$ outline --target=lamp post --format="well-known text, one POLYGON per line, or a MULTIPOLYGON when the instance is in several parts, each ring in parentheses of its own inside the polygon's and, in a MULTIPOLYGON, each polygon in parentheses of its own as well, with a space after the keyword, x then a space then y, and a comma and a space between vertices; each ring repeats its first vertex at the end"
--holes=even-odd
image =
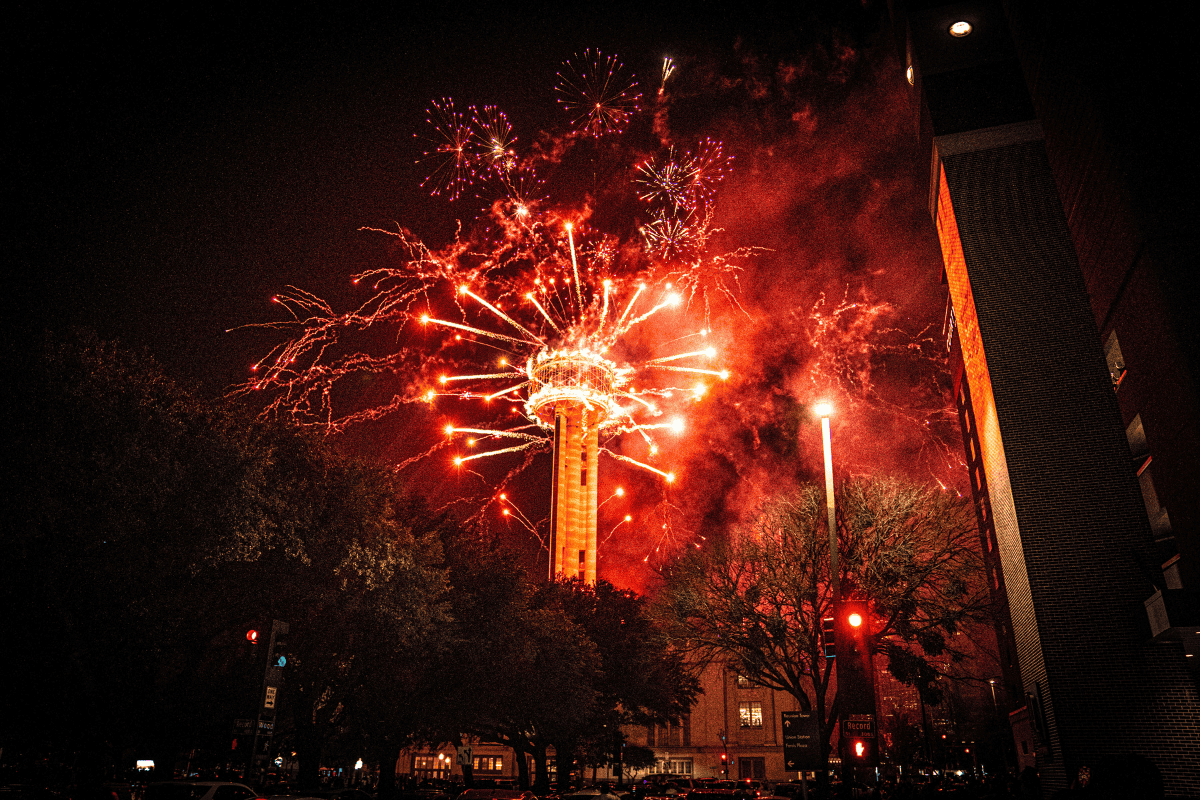
POLYGON ((825 474, 827 513, 830 544, 830 560, 831 588, 834 603, 841 600, 836 527, 833 470, 831 448, 830 417, 834 410, 829 402, 822 402, 814 406, 814 411, 821 419, 825 474))

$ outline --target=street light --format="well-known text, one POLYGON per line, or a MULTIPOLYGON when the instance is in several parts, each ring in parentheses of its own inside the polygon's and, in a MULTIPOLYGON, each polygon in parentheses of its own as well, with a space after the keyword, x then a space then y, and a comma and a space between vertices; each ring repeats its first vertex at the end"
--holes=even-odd
POLYGON ((831 448, 830 417, 834 410, 829 402, 819 402, 813 409, 815 414, 821 418, 825 473, 828 526, 830 541, 830 566, 832 595, 835 602, 841 599, 836 528, 833 471, 831 448))

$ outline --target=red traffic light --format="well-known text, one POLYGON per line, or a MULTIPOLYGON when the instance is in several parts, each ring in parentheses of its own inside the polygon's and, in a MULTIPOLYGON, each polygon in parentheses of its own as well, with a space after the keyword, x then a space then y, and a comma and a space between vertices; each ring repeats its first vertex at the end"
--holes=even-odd
POLYGON ((863 622, 863 619, 861 615, 857 613, 851 613, 848 618, 848 621, 851 626, 856 628, 861 626, 863 622))
POLYGON ((247 631, 246 635, 246 639, 253 644, 257 643, 258 637, 258 631, 253 629, 247 631))
POLYGON ((727 754, 723 753, 721 755, 721 759, 723 762, 727 760, 727 754))

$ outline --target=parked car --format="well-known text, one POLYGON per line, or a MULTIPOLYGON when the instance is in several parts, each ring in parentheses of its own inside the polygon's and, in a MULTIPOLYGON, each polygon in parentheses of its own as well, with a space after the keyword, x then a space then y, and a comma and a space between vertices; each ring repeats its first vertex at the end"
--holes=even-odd
POLYGON ((457 796, 456 800, 537 800, 532 792, 515 789, 508 789, 493 787, 482 787, 478 788, 467 789, 457 796))
POLYGON ((264 800, 264 796, 248 786, 240 783, 215 781, 172 781, 151 783, 147 785, 143 793, 142 800, 264 800))
POLYGON ((323 800, 374 800, 373 796, 367 792, 361 789, 352 787, 337 789, 322 789, 311 792, 309 796, 323 800))

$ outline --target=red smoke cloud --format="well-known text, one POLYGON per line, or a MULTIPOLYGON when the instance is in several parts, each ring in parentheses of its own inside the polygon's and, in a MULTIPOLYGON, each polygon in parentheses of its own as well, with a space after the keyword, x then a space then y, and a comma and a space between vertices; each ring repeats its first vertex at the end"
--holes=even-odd
MULTIPOLYGON (((704 140, 718 140, 733 161, 727 178, 691 219, 700 236, 682 243, 709 256, 701 270, 681 270, 695 327, 705 327, 731 377, 689 408, 686 432, 670 444, 673 484, 606 458, 601 474, 600 500, 625 487, 599 513, 599 576, 641 590, 653 584, 656 568, 682 547, 698 546, 751 513, 765 495, 799 481, 819 479, 822 468, 819 426, 809 410, 818 399, 834 403, 834 456, 838 477, 883 473, 956 486, 962 475, 956 420, 948 398, 943 325, 945 304, 936 239, 920 193, 907 89, 900 66, 884 47, 862 50, 836 44, 786 56, 766 56, 742 47, 733 59, 685 58, 619 136, 539 134, 524 158, 540 171, 521 185, 522 198, 541 203, 542 212, 588 226, 591 243, 605 242, 592 256, 629 276, 649 269, 638 230, 653 218, 637 191, 638 167, 665 149, 698 153, 704 140)), ((341 413, 395 403, 382 422, 344 432, 343 446, 395 464, 434 502, 491 526, 502 525, 531 550, 531 571, 545 570, 545 554, 533 555, 545 538, 549 501, 549 457, 517 454, 453 469, 443 426, 503 419, 512 409, 501 402, 487 411, 448 399, 431 406, 416 402, 441 368, 468 357, 451 336, 394 326, 367 334, 366 350, 388 355, 388 369, 365 373, 336 393, 341 413)), ((446 251, 468 264, 472 253, 512 239, 513 185, 493 206, 446 251)), ((647 351, 679 336, 678 322, 657 318, 623 346, 647 351)), ((639 458, 637 440, 627 437, 608 446, 639 458)), ((448 305, 453 301, 431 293, 424 303, 448 305)), ((412 256, 399 240, 397 256, 412 256)))

